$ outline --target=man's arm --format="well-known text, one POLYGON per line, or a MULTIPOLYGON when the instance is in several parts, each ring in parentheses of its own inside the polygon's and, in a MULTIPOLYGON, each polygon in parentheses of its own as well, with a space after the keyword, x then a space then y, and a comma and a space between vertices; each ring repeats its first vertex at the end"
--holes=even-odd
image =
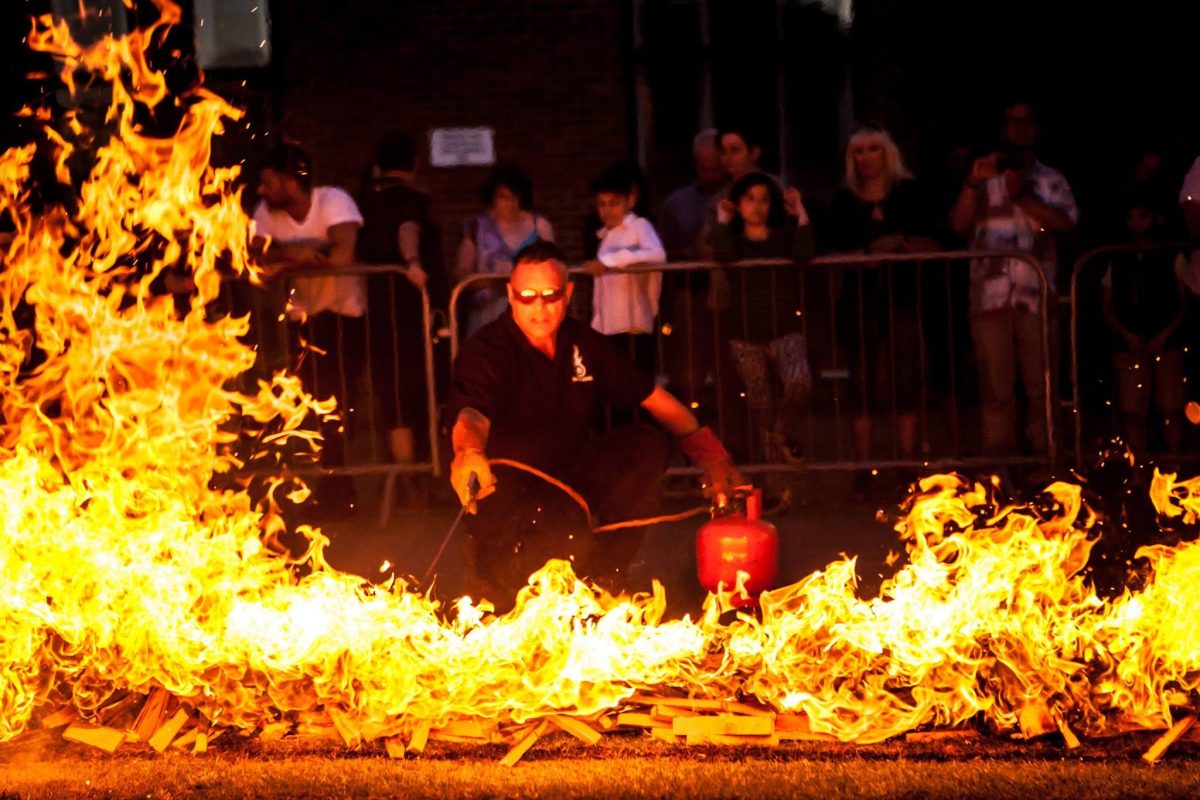
POLYGON ((1075 222, 1067 211, 1047 204, 1043 202, 1031 192, 1027 191, 1019 195, 1015 201, 1017 206, 1047 232, 1052 233, 1061 233, 1069 231, 1074 228, 1075 222))
POLYGON ((297 271, 327 269, 345 269, 353 265, 357 234, 359 223, 351 221, 331 225, 327 230, 328 245, 321 247, 304 244, 273 244, 267 251, 268 263, 277 264, 281 270, 297 271))
POLYGON ((398 237, 399 251, 407 267, 405 275, 412 284, 419 288, 425 285, 427 279, 427 275, 420 261, 419 249, 420 245, 420 224, 410 220, 400 224, 398 231, 398 237))
POLYGON ((705 472, 708 489, 718 504, 723 504, 726 496, 736 487, 743 485, 745 481, 733 463, 732 458, 709 427, 701 427, 689 409, 663 388, 656 386, 649 396, 640 404, 664 428, 678 440, 682 451, 696 467, 705 472))
POLYGON ((648 397, 640 404, 647 412, 675 438, 681 438, 697 431, 700 427, 699 423, 691 411, 672 395, 661 387, 656 386, 648 397))

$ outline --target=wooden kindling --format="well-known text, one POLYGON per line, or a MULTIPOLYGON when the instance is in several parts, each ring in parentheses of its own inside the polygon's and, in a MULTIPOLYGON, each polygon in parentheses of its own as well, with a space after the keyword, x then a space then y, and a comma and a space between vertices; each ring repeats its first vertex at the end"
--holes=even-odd
POLYGON ((172 717, 158 728, 149 739, 150 746, 159 753, 164 752, 188 720, 191 712, 186 708, 180 707, 172 717))
POLYGON ((1171 745, 1191 729, 1197 719, 1197 715, 1193 714, 1180 719, 1143 754, 1143 759, 1149 763, 1156 763, 1171 745))
POLYGON ((549 731, 552 723, 548 720, 541 720, 535 728, 510 749, 500 762, 501 766, 513 767, 533 745, 542 736, 549 731))
POLYGON ((133 740, 144 742, 148 741, 160 727, 167 713, 168 707, 172 697, 163 687, 155 687, 149 693, 134 723, 132 731, 134 735, 133 740))
POLYGON ((97 748, 111 754, 125 741, 125 732, 105 726, 92 725, 79 721, 75 721, 68 726, 62 735, 64 739, 97 748))

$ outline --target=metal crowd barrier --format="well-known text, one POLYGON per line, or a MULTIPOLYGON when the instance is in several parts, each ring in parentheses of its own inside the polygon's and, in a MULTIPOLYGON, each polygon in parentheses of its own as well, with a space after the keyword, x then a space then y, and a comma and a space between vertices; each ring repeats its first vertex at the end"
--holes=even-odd
MULTIPOLYGON (((292 471, 306 477, 384 475, 379 524, 386 524, 392 506, 397 476, 404 474, 441 474, 434 341, 435 312, 425 287, 417 288, 409 282, 401 265, 355 265, 350 269, 305 270, 302 278, 357 278, 365 281, 366 311, 360 319, 333 315, 333 358, 337 359, 334 385, 316 385, 317 395, 356 399, 356 405, 345 411, 342 463, 295 467, 292 471), (425 438, 428 450, 418 459, 399 464, 392 455, 384 420, 389 419, 393 428, 412 427, 413 405, 418 387, 423 413, 420 429, 412 429, 415 451, 425 438), (413 359, 413 345, 422 349, 420 359, 413 359), (419 308, 418 320, 403 313, 419 308)), ((316 354, 305 354, 298 335, 308 337, 312 330, 286 317, 285 309, 288 281, 278 279, 256 287, 245 279, 226 281, 212 313, 250 314, 251 324, 249 340, 259 356, 255 366, 243 379, 251 382, 283 368, 300 374, 310 388, 315 370, 316 354)))
MULTIPOLYGON (((703 422, 714 425, 722 438, 740 450, 746 472, 899 468, 937 469, 987 464, 1053 462, 1057 456, 1051 355, 1050 288, 1040 263, 1025 253, 1004 251, 950 251, 907 254, 849 254, 817 257, 801 268, 786 260, 745 261, 733 263, 687 262, 609 270, 606 274, 662 273, 664 286, 655 338, 656 372, 660 380, 683 362, 693 374, 690 387, 703 389, 703 398, 687 398, 703 422), (1041 343, 1047 439, 1045 455, 984 456, 967 444, 961 395, 967 387, 959 361, 968 351, 961 346, 966 319, 966 271, 971 258, 1004 257, 1029 263, 1041 280, 1041 343), (767 449, 726 343, 764 322, 753 312, 764 305, 746 291, 750 270, 770 270, 772 330, 793 330, 803 335, 811 381, 800 435, 785 458, 765 458, 767 449), (902 410, 896 391, 896 376, 901 369, 916 369, 918 439, 914 453, 902 453, 897 431, 902 410), (903 324, 916 324, 915 364, 898 363, 896 277, 903 277, 916 289, 903 324), (847 446, 855 416, 871 416, 875 429, 891 430, 891 442, 883 450, 873 447, 864 459, 847 446), (697 286, 723 275, 740 306, 710 307, 706 300, 679 303, 669 293, 707 294, 697 286), (888 398, 870 398, 866 375, 890 374, 888 398), (785 295, 799 300, 797 308, 784 308, 778 302, 786 279, 798 282, 785 295), (885 301, 883 308, 863 288, 869 276, 885 301), (694 345, 707 339, 712 350, 710 357, 695 359, 694 345), (845 338, 858 339, 852 353, 845 350, 845 338), (884 312, 886 326, 879 326, 871 314, 884 312), (931 407, 936 400, 945 407, 940 417, 931 407), (700 368, 705 371, 704 380, 694 380, 700 368)), ((456 357, 463 333, 464 305, 478 289, 504 284, 508 276, 474 275, 454 286, 450 299, 451 358, 456 357)), ((576 303, 569 313, 588 321, 589 310, 576 303)), ((570 270, 575 279, 588 275, 581 269, 570 270)))
POLYGON ((1104 337, 1091 336, 1086 340, 1090 346, 1085 352, 1082 335, 1085 327, 1094 334, 1096 330, 1108 332, 1108 324, 1103 316, 1098 291, 1100 284, 1100 275, 1084 276, 1099 259, 1117 254, 1163 252, 1186 253, 1199 243, 1177 242, 1146 244, 1137 243, 1100 246, 1082 253, 1073 263, 1068 296, 1071 375, 1071 412, 1074 419, 1074 457, 1077 464, 1084 464, 1086 444, 1117 433, 1112 410, 1115 400, 1113 382, 1104 380, 1111 374, 1111 348, 1104 343, 1104 337), (1105 404, 1104 423, 1093 425, 1104 429, 1104 434, 1089 436, 1085 428, 1098 399, 1105 404), (1108 386, 1094 397, 1085 397, 1084 386, 1086 380, 1093 386, 1108 386))

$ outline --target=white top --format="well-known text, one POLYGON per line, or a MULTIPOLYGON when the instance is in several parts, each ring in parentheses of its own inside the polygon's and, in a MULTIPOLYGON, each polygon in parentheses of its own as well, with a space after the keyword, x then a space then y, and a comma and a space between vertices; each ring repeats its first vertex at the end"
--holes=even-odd
MULTIPOLYGON (((1180 204, 1191 203, 1200 203, 1200 157, 1197 158, 1184 179, 1179 198, 1180 204)), ((1193 294, 1200 296, 1200 247, 1193 249, 1191 257, 1183 276, 1183 280, 1193 294)))
MULTIPOLYGON (((352 221, 361 227, 363 219, 354 201, 348 193, 338 187, 322 186, 313 188, 311 208, 305 219, 299 222, 284 210, 273 210, 262 200, 254 210, 253 219, 256 234, 282 243, 295 244, 325 245, 329 243, 328 230, 335 225, 352 221)), ((291 279, 288 313, 291 318, 298 319, 324 311, 331 311, 344 316, 361 317, 366 311, 366 279, 360 275, 341 277, 329 275, 320 277, 291 279)))
MULTIPOLYGON (((648 272, 644 274, 614 274, 597 277, 594 284, 592 328, 605 335, 623 333, 651 333, 654 329, 654 320, 658 313, 662 281, 662 272, 648 272)), ((601 240, 596 258, 608 268, 621 268, 639 264, 662 264, 667 260, 664 248, 652 224, 644 218, 629 212, 616 228, 601 228, 596 234, 601 240)))

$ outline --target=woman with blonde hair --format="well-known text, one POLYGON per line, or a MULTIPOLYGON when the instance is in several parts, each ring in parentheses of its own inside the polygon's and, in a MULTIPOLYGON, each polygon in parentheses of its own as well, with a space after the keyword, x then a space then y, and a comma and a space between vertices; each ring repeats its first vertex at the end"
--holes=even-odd
MULTIPOLYGON (((853 380, 852 406, 856 412, 853 427, 855 459, 865 464, 871 457, 872 420, 888 413, 894 417, 896 455, 905 460, 915 457, 920 386, 924 378, 920 371, 921 340, 917 314, 918 281, 914 264, 858 265, 845 271, 837 308, 839 341, 853 380)), ((833 197, 824 244, 826 251, 870 253, 906 253, 939 249, 932 235, 935 225, 928 201, 906 166, 898 146, 883 128, 866 125, 851 136, 847 146, 845 184, 833 197)), ((865 468, 856 475, 854 495, 866 498, 870 473, 865 468)))

